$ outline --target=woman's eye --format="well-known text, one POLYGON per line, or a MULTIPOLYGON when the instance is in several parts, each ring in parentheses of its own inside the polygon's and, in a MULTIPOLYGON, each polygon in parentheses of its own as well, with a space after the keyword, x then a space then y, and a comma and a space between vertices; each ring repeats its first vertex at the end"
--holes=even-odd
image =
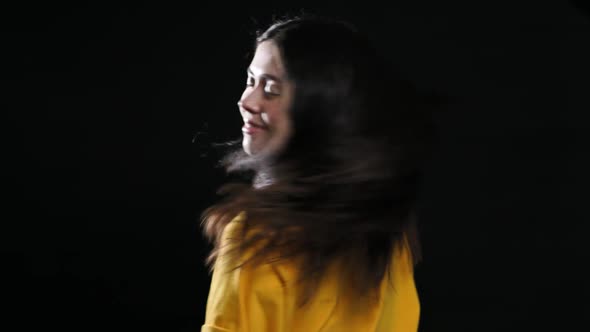
POLYGON ((246 85, 249 86, 254 86, 254 78, 250 77, 248 77, 247 80, 246 85))
POLYGON ((279 87, 275 84, 266 84, 265 87, 264 92, 268 94, 277 96, 280 95, 280 91, 279 87))

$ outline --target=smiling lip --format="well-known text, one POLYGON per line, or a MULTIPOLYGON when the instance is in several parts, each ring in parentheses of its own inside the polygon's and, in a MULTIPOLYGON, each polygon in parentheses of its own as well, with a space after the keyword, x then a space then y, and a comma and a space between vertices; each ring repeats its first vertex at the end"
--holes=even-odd
POLYGON ((265 128, 265 126, 254 122, 250 120, 249 120, 245 122, 247 124, 254 127, 265 128))
POLYGON ((248 122, 242 127, 242 131, 247 134, 255 134, 263 131, 267 129, 266 128, 256 125, 250 122, 248 122))

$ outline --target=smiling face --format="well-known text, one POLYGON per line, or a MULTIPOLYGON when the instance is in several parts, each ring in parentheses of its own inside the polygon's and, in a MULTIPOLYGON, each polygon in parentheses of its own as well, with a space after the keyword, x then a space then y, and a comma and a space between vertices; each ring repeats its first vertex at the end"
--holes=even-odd
POLYGON ((240 112, 245 124, 243 128, 243 150, 250 155, 261 153, 270 154, 280 150, 291 136, 292 129, 289 111, 294 92, 294 84, 288 80, 278 47, 271 41, 264 41, 258 45, 253 59, 248 69, 247 84, 238 104, 240 112))

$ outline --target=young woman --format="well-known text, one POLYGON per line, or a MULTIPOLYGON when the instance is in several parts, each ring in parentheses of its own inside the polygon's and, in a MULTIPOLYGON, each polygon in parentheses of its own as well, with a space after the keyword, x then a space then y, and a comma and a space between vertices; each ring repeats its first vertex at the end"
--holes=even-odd
POLYGON ((402 78, 372 46, 368 39, 350 24, 325 18, 307 17, 276 22, 256 38, 254 58, 247 69, 246 86, 238 104, 243 123, 241 145, 222 160, 228 172, 241 172, 249 175, 246 182, 225 184, 218 192, 226 195, 222 201, 206 210, 202 216, 204 232, 215 245, 207 261, 213 273, 203 331, 417 331, 420 307, 412 270, 420 256, 415 224, 415 203, 424 161, 430 154, 434 136, 432 121, 421 99, 411 84, 402 78))

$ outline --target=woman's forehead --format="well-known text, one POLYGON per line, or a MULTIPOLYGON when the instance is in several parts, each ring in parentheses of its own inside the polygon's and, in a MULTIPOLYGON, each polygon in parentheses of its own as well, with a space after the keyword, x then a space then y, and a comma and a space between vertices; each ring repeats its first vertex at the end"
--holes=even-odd
POLYGON ((258 45, 253 59, 250 65, 249 69, 254 75, 259 76, 266 74, 278 77, 284 77, 284 67, 283 67, 278 47, 272 42, 265 41, 258 45))

